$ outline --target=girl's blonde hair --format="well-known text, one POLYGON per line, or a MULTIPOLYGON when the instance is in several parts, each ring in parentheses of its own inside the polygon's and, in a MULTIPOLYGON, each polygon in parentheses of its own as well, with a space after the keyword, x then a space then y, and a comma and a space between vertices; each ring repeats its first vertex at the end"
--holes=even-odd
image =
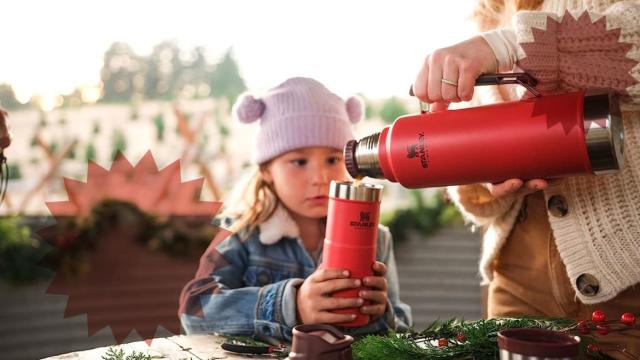
POLYGON ((479 31, 486 31, 502 27, 506 27, 510 25, 511 18, 517 11, 526 10, 538 10, 541 6, 544 0, 478 0, 475 8, 472 14, 472 19, 476 22, 479 31))
POLYGON ((225 203, 225 209, 220 216, 229 217, 234 220, 231 226, 227 230, 238 234, 242 240, 257 227, 271 217, 279 204, 279 200, 271 184, 264 179, 263 173, 270 163, 265 163, 256 168, 242 181, 234 188, 229 199, 225 203))

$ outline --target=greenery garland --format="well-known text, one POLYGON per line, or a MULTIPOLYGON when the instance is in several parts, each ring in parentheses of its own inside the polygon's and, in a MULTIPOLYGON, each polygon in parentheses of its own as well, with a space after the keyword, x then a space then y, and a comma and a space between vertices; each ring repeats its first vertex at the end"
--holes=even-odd
MULTIPOLYGON (((385 359, 467 359, 482 360, 497 359, 499 352, 497 344, 497 333, 502 330, 512 328, 536 328, 559 331, 565 331, 574 325, 573 321, 565 319, 530 317, 519 317, 517 318, 499 318, 467 322, 457 319, 453 319, 442 322, 438 321, 434 322, 424 330, 419 332, 412 331, 403 334, 391 333, 385 336, 370 335, 362 338, 355 342, 353 346, 354 359, 380 360, 385 359)), ((593 339, 588 336, 582 336, 581 346, 583 354, 586 353, 588 344, 592 343, 593 339)), ((589 353, 597 359, 599 355, 589 353)))

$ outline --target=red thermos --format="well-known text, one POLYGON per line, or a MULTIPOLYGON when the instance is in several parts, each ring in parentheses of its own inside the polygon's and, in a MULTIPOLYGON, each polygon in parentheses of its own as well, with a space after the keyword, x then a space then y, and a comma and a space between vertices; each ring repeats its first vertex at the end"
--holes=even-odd
MULTIPOLYGON (((330 194, 329 198, 325 240, 324 241, 322 267, 333 269, 345 269, 349 270, 351 278, 362 278, 373 275, 372 267, 376 258, 379 211, 382 186, 364 183, 340 182, 332 181, 330 185, 330 194)), ((337 313, 345 313, 358 315, 354 321, 339 325, 349 327, 356 327, 366 325, 369 321, 369 315, 361 314, 358 308, 336 310, 337 313)), ((341 291, 334 293, 333 296, 346 297, 358 297, 358 293, 362 288, 341 291)))
POLYGON ((409 188, 419 188, 487 182, 495 183, 514 178, 525 179, 547 179, 590 174, 603 174, 619 170, 623 164, 623 130, 618 101, 613 93, 605 92, 587 93, 581 91, 564 94, 543 96, 524 100, 463 109, 442 111, 401 117, 378 133, 366 137, 358 141, 352 140, 345 147, 345 160, 348 171, 353 176, 367 176, 387 179, 409 188))

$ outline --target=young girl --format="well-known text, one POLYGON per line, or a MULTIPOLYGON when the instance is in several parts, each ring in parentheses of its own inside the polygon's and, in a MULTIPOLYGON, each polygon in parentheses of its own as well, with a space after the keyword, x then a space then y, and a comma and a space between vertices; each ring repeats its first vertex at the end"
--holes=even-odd
MULTIPOLYGON (((481 0, 476 14, 483 31, 496 26, 504 26, 450 47, 438 50, 428 56, 414 83, 414 93, 424 101, 441 103, 470 100, 474 92, 474 80, 482 73, 525 71, 537 78, 539 91, 544 94, 594 88, 609 88, 621 95, 621 108, 625 134, 625 167, 614 175, 569 178, 552 183, 539 179, 528 180, 512 179, 500 184, 476 184, 449 188, 449 192, 467 219, 485 228, 481 270, 484 280, 489 282, 488 313, 490 317, 523 314, 589 320, 596 309, 605 312, 607 319, 616 320, 625 312, 640 314, 640 122, 640 2, 607 0, 511 0, 481 0)), ((617 344, 636 356, 640 355, 640 331, 631 331, 603 336, 599 341, 617 344)), ((483 103, 518 99, 521 94, 511 87, 477 88, 476 99, 483 103)))
POLYGON ((360 307, 360 312, 371 315, 371 322, 362 328, 349 330, 354 334, 374 333, 407 329, 411 324, 410 308, 400 301, 397 275, 391 236, 387 228, 380 226, 377 247, 377 261, 373 266, 374 276, 354 280, 344 269, 317 268, 321 259, 328 204, 328 189, 331 180, 348 180, 341 149, 348 140, 353 138, 350 124, 359 121, 362 115, 362 104, 358 98, 351 97, 345 102, 312 78, 290 78, 260 98, 247 94, 240 97, 232 112, 241 122, 248 123, 260 120, 260 129, 254 143, 253 161, 258 167, 250 183, 244 190, 244 208, 221 225, 235 233, 217 245, 212 244, 202 257, 196 278, 186 285, 180 299, 182 324, 188 333, 217 332, 232 334, 266 336, 291 340, 293 325, 312 323, 337 324, 352 321, 355 315, 332 313, 334 309, 360 307), (334 298, 330 296, 335 291, 362 286, 370 287, 357 298, 334 298), (371 305, 363 306, 365 300, 371 301, 371 305))

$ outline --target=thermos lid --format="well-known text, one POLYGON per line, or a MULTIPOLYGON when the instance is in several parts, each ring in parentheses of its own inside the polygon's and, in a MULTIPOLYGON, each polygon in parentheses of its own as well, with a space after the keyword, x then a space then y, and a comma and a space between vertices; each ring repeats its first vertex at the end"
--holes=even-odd
POLYGON ((624 136, 621 113, 619 105, 619 101, 615 93, 604 90, 590 90, 585 94, 583 107, 584 113, 584 123, 585 137, 589 159, 593 171, 596 175, 600 175, 615 172, 621 169, 624 165, 624 136))
POLYGON ((512 329, 506 329, 498 332, 498 345, 501 350, 505 350, 511 353, 538 358, 578 358, 580 347, 580 340, 576 337, 565 334, 560 332, 542 329, 520 328, 514 328, 512 329))
POLYGON ((348 181, 331 181, 329 196, 335 198, 371 202, 378 202, 381 198, 381 192, 383 188, 381 185, 359 182, 359 183, 348 181))
POLYGON ((352 360, 352 351, 351 346, 354 341, 353 337, 342 333, 333 326, 321 324, 306 324, 293 327, 293 339, 289 355, 288 360, 352 360))

